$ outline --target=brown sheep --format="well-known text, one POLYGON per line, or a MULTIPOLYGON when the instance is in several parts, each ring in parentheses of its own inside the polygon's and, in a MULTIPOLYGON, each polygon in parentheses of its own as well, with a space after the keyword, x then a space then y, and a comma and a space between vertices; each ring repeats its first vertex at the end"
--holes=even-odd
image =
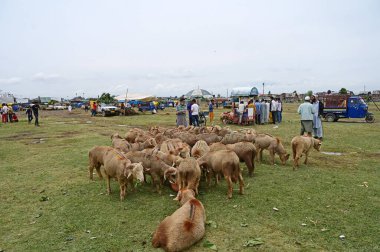
POLYGON ((215 142, 220 142, 222 139, 222 137, 217 135, 218 134, 212 133, 205 133, 201 134, 198 134, 196 137, 197 140, 203 140, 208 144, 217 143, 215 142))
POLYGON ((252 142, 252 144, 255 140, 256 135, 244 133, 232 132, 233 133, 226 134, 220 142, 224 144, 233 144, 239 142, 252 142))
POLYGON ((134 129, 131 129, 126 133, 124 138, 129 142, 132 143, 134 143, 136 138, 138 135, 139 134, 143 134, 145 133, 142 129, 136 128, 132 128, 134 129))
POLYGON ((248 169, 248 172, 249 176, 253 176, 255 165, 256 149, 254 145, 250 142, 237 142, 239 143, 225 145, 221 143, 215 143, 210 146, 210 151, 223 150, 231 150, 235 152, 238 156, 241 162, 243 162, 244 161, 248 169))
POLYGON ((299 160, 302 156, 302 154, 305 154, 305 159, 304 164, 307 164, 309 152, 310 152, 313 146, 317 151, 321 151, 320 150, 322 143, 319 139, 315 139, 311 137, 303 136, 297 136, 293 138, 291 142, 293 154, 293 170, 294 170, 299 167, 299 160))
MULTIPOLYGON (((232 190, 233 192, 232 182, 237 183, 235 182, 239 181, 239 190, 240 194, 243 194, 244 186, 243 178, 241 174, 239 163, 239 158, 234 151, 226 150, 221 150, 217 151, 211 151, 207 153, 203 156, 197 160, 200 166, 207 171, 207 181, 210 185, 211 175, 211 171, 215 175, 222 173, 228 184, 228 198, 232 198, 232 190)), ((218 176, 216 176, 216 183, 218 183, 218 176)))
POLYGON ((104 157, 105 153, 114 148, 107 146, 94 146, 89 152, 89 167, 88 165, 89 175, 90 179, 93 180, 93 172, 94 168, 95 168, 98 175, 101 180, 103 177, 101 171, 100 173, 100 168, 103 164, 104 166, 104 157))
POLYGON ((197 142, 196 135, 186 132, 179 132, 174 134, 173 133, 173 138, 177 138, 186 143, 190 146, 195 146, 193 145, 197 142))
POLYGON ((156 156, 166 163, 168 165, 172 165, 176 167, 180 166, 179 165, 183 160, 184 159, 179 156, 177 156, 172 154, 168 154, 161 151, 156 151, 151 153, 155 156, 156 156))
POLYGON ((194 197, 194 191, 186 189, 179 191, 177 198, 182 206, 173 213, 173 214, 167 217, 160 223, 153 236, 152 243, 153 247, 157 248, 159 247, 163 248, 166 252, 182 251, 188 248, 203 238, 205 234, 205 228, 206 216, 204 207, 202 203, 194 197))
POLYGON ((165 153, 169 154, 178 155, 182 157, 183 158, 189 157, 190 155, 190 146, 181 140, 177 138, 173 139, 169 139, 163 142, 160 147, 160 150, 165 153))
POLYGON ((195 158, 198 158, 202 156, 208 152, 209 150, 210 152, 210 148, 207 143, 203 140, 198 140, 195 145, 192 147, 191 152, 191 156, 195 158))
POLYGON ((114 148, 126 153, 126 152, 133 151, 140 151, 146 148, 152 148, 156 146, 157 144, 154 138, 150 138, 142 143, 140 142, 130 143, 126 140, 121 138, 114 134, 111 138, 112 140, 112 145, 114 148))
POLYGON ((170 175, 176 175, 176 182, 178 186, 179 190, 184 189, 191 189, 195 191, 197 195, 198 193, 198 189, 201 173, 200 167, 199 166, 195 158, 191 157, 187 158, 182 161, 177 169, 167 169, 164 175, 164 178, 166 178, 170 175))
POLYGON ((164 174, 166 170, 172 167, 168 165, 159 158, 156 156, 149 154, 147 154, 141 151, 132 151, 127 153, 124 155, 134 163, 141 162, 144 168, 145 173, 150 175, 152 179, 152 183, 158 193, 161 194, 161 189, 164 179, 164 174))
POLYGON ((257 153, 257 160, 262 161, 262 153, 264 149, 268 149, 270 156, 270 162, 273 166, 274 164, 275 154, 278 154, 283 165, 285 165, 286 161, 289 159, 289 155, 286 151, 279 138, 276 138, 270 135, 266 134, 258 134, 255 139, 255 145, 257 153))
POLYGON ((107 184, 107 191, 109 195, 111 193, 110 180, 112 178, 116 178, 119 183, 120 187, 120 200, 124 200, 126 193, 127 184, 129 179, 136 179, 143 183, 143 169, 141 164, 135 165, 137 164, 132 164, 130 160, 126 158, 123 154, 115 149, 109 149, 104 156, 104 172, 106 176, 107 184))

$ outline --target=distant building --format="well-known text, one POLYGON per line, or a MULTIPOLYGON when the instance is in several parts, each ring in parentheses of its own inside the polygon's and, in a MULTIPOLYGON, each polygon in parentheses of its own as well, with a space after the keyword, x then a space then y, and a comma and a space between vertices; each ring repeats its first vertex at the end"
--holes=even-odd
POLYGON ((7 103, 5 104, 13 103, 11 104, 15 103, 15 96, 14 98, 13 94, 7 93, 0 93, 0 104, 7 103))

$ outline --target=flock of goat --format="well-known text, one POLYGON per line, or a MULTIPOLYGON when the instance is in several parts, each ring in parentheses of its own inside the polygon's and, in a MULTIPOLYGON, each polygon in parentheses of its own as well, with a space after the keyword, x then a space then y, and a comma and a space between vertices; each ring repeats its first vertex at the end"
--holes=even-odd
MULTIPOLYGON (((175 128, 152 127, 147 131, 137 128, 129 130, 123 138, 117 132, 111 136, 112 146, 95 146, 89 152, 89 175, 92 180, 94 168, 101 179, 105 175, 107 182, 107 192, 111 194, 110 179, 115 178, 120 186, 120 199, 124 200, 127 190, 128 183, 134 189, 134 181, 146 182, 146 174, 150 176, 155 190, 160 193, 165 179, 178 186, 178 193, 176 198, 180 203, 181 207, 161 222, 153 236, 153 247, 161 247, 167 251, 180 251, 192 245, 204 236, 205 214, 204 208, 201 202, 194 197, 198 194, 198 188, 201 177, 204 176, 209 186, 213 177, 217 185, 221 175, 226 179, 228 187, 227 196, 231 199, 233 190, 233 183, 239 182, 239 193, 244 194, 244 184, 239 162, 245 162, 248 169, 248 175, 252 177, 255 167, 255 160, 262 161, 262 153, 266 148, 269 152, 271 164, 274 164, 275 154, 279 156, 282 164, 285 164, 289 157, 283 145, 279 139, 268 134, 257 133, 254 129, 238 131, 233 131, 226 127, 181 127, 175 128), (104 168, 102 173, 101 166, 104 168)), ((319 151, 321 144, 320 140, 305 136, 296 136, 291 141, 293 156, 293 169, 298 168, 300 157, 305 154, 305 165, 307 162, 308 154, 313 147, 319 151)))

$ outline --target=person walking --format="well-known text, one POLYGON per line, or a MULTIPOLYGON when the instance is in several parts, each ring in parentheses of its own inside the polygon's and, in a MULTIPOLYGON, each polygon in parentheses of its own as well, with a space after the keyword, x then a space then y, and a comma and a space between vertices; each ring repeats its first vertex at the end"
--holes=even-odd
POLYGON ((39 119, 38 121, 39 114, 39 110, 38 112, 39 108, 39 105, 37 104, 33 104, 31 108, 34 116, 35 118, 35 126, 39 126, 39 119))
POLYGON ((179 103, 176 107, 176 113, 177 117, 176 121, 177 127, 181 125, 187 127, 186 114, 187 106, 186 108, 185 102, 185 98, 183 97, 181 97, 179 103))
POLYGON ((3 102, 1 110, 2 118, 2 123, 7 123, 8 121, 8 110, 9 110, 8 106, 4 103, 3 102))
POLYGON ((310 98, 311 97, 307 96, 303 99, 305 100, 304 103, 301 104, 298 109, 298 112, 301 116, 301 128, 300 135, 304 135, 305 131, 307 134, 307 136, 312 137, 313 125, 313 116, 315 113, 315 111, 312 104, 310 102, 310 98))
POLYGON ((311 98, 313 107, 315 112, 313 115, 313 137, 322 140, 323 138, 323 130, 322 125, 321 116, 323 113, 324 106, 323 103, 318 100, 316 96, 313 95, 311 98))
POLYGON ((198 104, 197 104, 195 99, 192 100, 191 111, 191 115, 193 122, 193 126, 197 126, 198 128, 199 124, 199 108, 198 104))
POLYGON ((91 112, 91 116, 96 116, 97 110, 97 103, 95 102, 93 102, 91 112))
POLYGON ((213 125, 214 115, 214 100, 212 99, 209 104, 209 112, 210 124, 213 125))
POLYGON ((28 106, 26 112, 28 120, 29 125, 33 119, 33 117, 32 110, 30 106, 28 106))

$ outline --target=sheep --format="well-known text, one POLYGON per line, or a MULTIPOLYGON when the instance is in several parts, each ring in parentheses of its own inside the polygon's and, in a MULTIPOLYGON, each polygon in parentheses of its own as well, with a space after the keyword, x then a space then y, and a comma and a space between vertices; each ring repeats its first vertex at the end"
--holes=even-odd
POLYGON ((89 164, 88 168, 89 172, 89 177, 92 181, 93 179, 93 173, 94 167, 100 179, 104 178, 103 177, 101 171, 100 173, 100 168, 103 164, 104 166, 104 156, 106 152, 114 148, 107 146, 94 146, 89 152, 89 164))
POLYGON ((136 128, 132 128, 134 129, 131 129, 126 133, 124 138, 129 142, 132 143, 134 143, 136 138, 140 132, 140 134, 144 134, 144 131, 142 129, 136 128))
POLYGON ((184 159, 180 164, 177 169, 173 169, 173 168, 166 170, 164 174, 164 178, 167 178, 169 174, 170 175, 176 175, 176 182, 178 186, 179 191, 180 190, 185 188, 194 190, 198 195, 198 188, 201 174, 201 170, 195 158, 190 157, 185 159, 184 159))
POLYGON ((132 151, 125 154, 125 157, 129 159, 134 163, 141 162, 144 168, 145 174, 149 174, 151 177, 153 186, 158 193, 161 194, 161 189, 164 179, 164 174, 166 170, 172 167, 168 165, 164 162, 158 157, 152 154, 147 154, 141 151, 132 151))
POLYGON ((196 137, 197 140, 204 140, 207 144, 211 144, 216 142, 220 142, 222 139, 223 138, 214 133, 204 133, 202 134, 198 134, 196 137))
POLYGON ((233 133, 226 134, 220 142, 224 144, 233 144, 239 142, 252 142, 252 144, 255 140, 256 135, 252 134, 241 133, 235 132, 231 132, 233 133))
POLYGON ((293 154, 293 170, 294 170, 299 167, 299 160, 304 152, 305 156, 305 159, 304 164, 307 164, 309 152, 310 152, 313 146, 317 151, 321 151, 320 150, 322 143, 319 139, 315 139, 311 137, 303 136, 297 136, 293 138, 291 142, 293 154))
POLYGON ((182 157, 183 158, 189 157, 190 155, 190 146, 182 141, 182 140, 176 138, 174 139, 169 139, 163 142, 160 147, 160 150, 165 153, 169 154, 178 155, 182 157))
POLYGON ((257 159, 258 161, 262 161, 262 153, 264 149, 268 149, 268 150, 270 154, 270 162, 273 166, 274 164, 274 160, 276 152, 278 154, 283 165, 285 165, 286 161, 288 160, 289 156, 283 146, 279 138, 276 138, 270 135, 266 134, 258 134, 255 139, 255 145, 257 153, 257 159))
MULTIPOLYGON (((227 150, 221 150, 217 151, 211 151, 207 153, 203 156, 197 160, 199 165, 208 172, 207 180, 209 186, 211 178, 210 172, 212 172, 216 175, 222 173, 228 184, 228 198, 232 198, 232 182, 237 183, 235 182, 239 181, 239 193, 242 194, 244 193, 244 183, 239 164, 239 158, 234 151, 227 150)), ((218 176, 216 176, 216 185, 218 182, 218 176)))
POLYGON ((108 149, 104 155, 104 172, 106 176, 107 184, 107 193, 109 194, 111 193, 110 180, 112 178, 116 178, 119 183, 120 187, 120 200, 124 200, 126 194, 126 190, 128 182, 133 183, 133 178, 143 182, 143 170, 141 164, 132 164, 130 160, 128 159, 121 153, 115 149, 111 148, 112 149, 108 149), (128 180, 132 179, 132 181, 128 180))
POLYGON ((114 134, 111 136, 112 142, 112 146, 117 149, 123 152, 136 151, 140 151, 147 148, 151 148, 156 146, 157 144, 154 138, 150 138, 145 141, 141 143, 141 142, 130 143, 126 140, 121 138, 118 134, 114 134))
POLYGON ((244 161, 248 169, 248 172, 249 176, 253 176, 255 165, 256 149, 254 145, 250 142, 237 142, 239 143, 225 145, 221 143, 215 143, 210 146, 210 151, 223 150, 231 150, 235 152, 241 161, 244 161))
POLYGON ((191 156, 197 158, 201 157, 202 156, 209 151, 210 151, 210 148, 207 143, 203 140, 198 140, 195 145, 192 147, 191 152, 191 156))
POLYGON ((187 189, 179 191, 177 198, 182 206, 173 213, 173 214, 165 218, 159 225, 154 233, 152 240, 152 246, 156 248, 161 247, 167 252, 182 251, 188 248, 203 238, 205 234, 205 228, 206 216, 204 207, 202 203, 193 196, 195 196, 194 191, 187 189))

